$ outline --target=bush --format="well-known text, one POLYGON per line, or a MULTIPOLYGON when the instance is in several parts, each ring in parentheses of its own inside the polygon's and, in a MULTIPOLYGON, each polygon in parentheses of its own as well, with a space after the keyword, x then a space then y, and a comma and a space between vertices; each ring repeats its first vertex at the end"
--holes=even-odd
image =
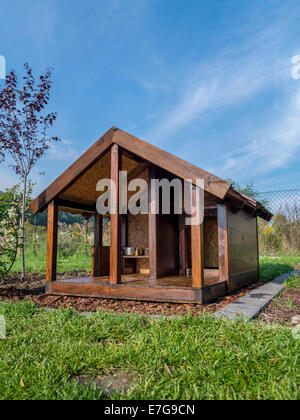
POLYGON ((275 215, 274 216, 270 224, 260 219, 258 224, 259 232, 259 240, 260 252, 265 255, 274 254, 286 254, 288 255, 300 253, 300 209, 296 206, 287 206, 280 212, 275 215))
POLYGON ((8 190, 0 195, 0 275, 4 275, 8 273, 12 267, 16 259, 17 255, 18 248, 20 248, 19 241, 19 229, 17 221, 17 216, 14 209, 11 205, 12 199, 13 199, 11 191, 8 190))

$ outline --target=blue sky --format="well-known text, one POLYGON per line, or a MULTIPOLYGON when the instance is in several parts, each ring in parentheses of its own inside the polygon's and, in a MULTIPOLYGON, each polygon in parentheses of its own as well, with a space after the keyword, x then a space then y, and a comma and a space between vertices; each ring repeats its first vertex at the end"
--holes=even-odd
MULTIPOLYGON (((63 141, 50 150, 34 170, 32 177, 38 184, 35 193, 40 192, 105 132, 113 125, 125 130, 224 178, 231 178, 242 184, 252 181, 258 190, 263 191, 286 188, 299 188, 300 126, 300 80, 292 77, 292 57, 300 54, 300 0, 243 0, 89 0, 85 1, 31 0, 0 0, 0 55, 5 56, 8 71, 12 67, 21 75, 23 62, 29 62, 37 75, 47 67, 55 68, 51 103, 48 110, 58 112, 57 124, 51 134, 59 136, 63 141), (37 175, 41 168, 47 172, 45 176, 37 175)), ((11 170, 0 164, 0 188, 11 186, 17 179, 11 170)))

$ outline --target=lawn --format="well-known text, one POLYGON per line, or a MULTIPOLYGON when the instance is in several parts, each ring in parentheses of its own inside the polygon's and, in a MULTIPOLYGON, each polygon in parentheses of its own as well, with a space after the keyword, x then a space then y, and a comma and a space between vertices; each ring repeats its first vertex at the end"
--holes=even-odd
MULTIPOLYGON (((291 271, 296 265, 300 263, 300 255, 295 255, 293 256, 263 257, 260 258, 260 275, 262 280, 270 280, 278 275, 291 271)), ((82 271, 91 272, 91 255, 84 252, 70 254, 72 255, 60 253, 59 252, 57 262, 57 273, 63 273, 73 271, 82 271)), ((28 273, 44 273, 46 265, 46 250, 41 248, 36 256, 30 249, 26 254, 26 268, 28 273)), ((13 267, 12 273, 21 273, 21 257, 18 257, 16 262, 13 267)))
MULTIPOLYGON (((58 273, 63 273, 71 271, 84 271, 89 272, 91 271, 92 255, 84 252, 78 252, 73 254, 69 254, 59 253, 57 260, 57 269, 58 273)), ((30 248, 25 254, 26 260, 26 269, 28 273, 44 273, 46 268, 46 252, 44 249, 40 249, 36 256, 30 248)), ((20 273, 22 270, 22 260, 20 255, 18 257, 10 273, 20 273)))
MULTIPOLYGON (((38 309, 32 301, 25 300, 15 303, 0 303, 0 314, 5 317, 7 325, 7 339, 0 341, 0 399, 194 399, 299 399, 299 360, 300 340, 293 339, 290 328, 266 329, 256 323, 231 322, 217 321, 201 314, 194 318, 189 316, 177 320, 149 320, 137 315, 123 315, 106 312, 98 312, 89 319, 73 310, 60 310, 49 312, 38 309), (101 376, 113 372, 131 377, 130 388, 123 392, 107 393, 93 382, 82 384, 75 378, 80 375, 101 376)), ((284 272, 291 271, 300 261, 299 256, 273 258, 261 257, 261 278, 268 280, 284 272)), ((89 271, 90 257, 82 253, 67 257, 59 257, 59 271, 84 270, 89 271)), ((28 271, 44 272, 44 262, 32 255, 27 259, 28 271)))
POLYGON ((289 256, 284 256, 272 257, 260 256, 260 278, 263 280, 270 280, 283 273, 287 273, 294 269, 296 265, 299 265, 300 261, 300 255, 293 255, 289 256))
POLYGON ((293 339, 290 329, 284 327, 277 329, 266 329, 253 323, 216 321, 208 317, 200 316, 193 318, 188 316, 177 320, 149 320, 135 315, 121 315, 99 312, 88 319, 76 311, 60 310, 50 312, 39 310, 30 300, 16 303, 0 303, 0 314, 5 316, 7 324, 7 339, 0 341, 0 399, 7 399, 198 399, 299 399, 299 359, 300 341, 293 339), (77 375, 103 375, 112 371, 130 373, 134 379, 129 390, 125 392, 106 394, 94 384, 81 384, 75 379, 77 375))

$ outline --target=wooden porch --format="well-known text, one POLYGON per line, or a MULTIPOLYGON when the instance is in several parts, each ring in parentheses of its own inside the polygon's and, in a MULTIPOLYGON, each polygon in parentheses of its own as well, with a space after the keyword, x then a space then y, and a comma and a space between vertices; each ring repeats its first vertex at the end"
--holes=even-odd
POLYGON ((192 276, 173 276, 150 280, 149 275, 137 274, 129 274, 121 276, 121 283, 116 285, 110 284, 110 276, 94 277, 85 277, 59 280, 49 283, 47 287, 47 293, 52 294, 91 297, 116 298, 130 300, 139 300, 169 302, 184 303, 203 303, 225 294, 227 289, 225 281, 220 281, 219 276, 219 270, 215 269, 206 269, 204 273, 204 285, 201 289, 192 287, 192 276))

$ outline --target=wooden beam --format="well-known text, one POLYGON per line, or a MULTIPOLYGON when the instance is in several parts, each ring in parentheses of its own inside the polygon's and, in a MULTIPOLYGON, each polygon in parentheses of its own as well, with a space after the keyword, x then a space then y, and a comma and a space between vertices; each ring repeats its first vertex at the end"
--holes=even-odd
POLYGON ((191 237, 192 259, 192 287, 200 288, 204 287, 204 272, 203 249, 203 223, 199 225, 191 226, 191 237))
POLYGON ((169 153, 122 130, 119 129, 114 133, 113 142, 117 144, 124 149, 160 167, 182 179, 192 179, 195 186, 196 184, 196 179, 205 179, 205 191, 222 200, 223 200, 232 184, 208 172, 185 161, 169 153))
MULTIPOLYGON (((191 240, 192 262, 192 287, 197 288, 204 288, 204 261, 203 242, 204 244, 203 237, 203 223, 199 225, 191 225, 191 240)), ((193 205, 197 204, 196 203, 196 191, 193 191, 193 205)))
POLYGON ((123 247, 127 247, 128 245, 128 215, 122 215, 121 218, 121 246, 123 247))
POLYGON ((102 273, 101 272, 101 252, 103 233, 103 219, 102 215, 98 214, 95 214, 94 225, 94 252, 93 265, 92 263, 93 269, 92 276, 95 277, 100 277, 102 273))
POLYGON ((47 234, 47 254, 46 277, 46 282, 56 281, 57 256, 57 246, 58 224, 58 208, 56 203, 53 200, 48 206, 48 211, 47 234))
MULTIPOLYGON (((111 221, 110 246, 110 284, 117 284, 121 283, 121 218, 119 212, 119 173, 122 169, 121 166, 122 162, 121 155, 121 151, 118 145, 114 144, 111 148, 111 179, 115 184, 116 188, 114 197, 111 197, 114 204, 114 208, 112 210, 110 219, 111 221)), ((111 191, 112 195, 115 191, 111 191)))
POLYGON ((98 161, 112 144, 113 135, 117 129, 113 127, 108 131, 93 145, 74 163, 61 175, 45 190, 36 198, 30 203, 30 209, 33 215, 44 210, 51 201, 73 184, 98 161))
POLYGON ((178 216, 179 226, 179 275, 183 276, 186 275, 187 261, 187 254, 186 239, 186 235, 185 218, 186 218, 185 214, 183 214, 178 216))
POLYGON ((96 205, 88 205, 80 203, 78 203, 66 200, 65 200, 60 199, 56 200, 57 206, 64 209, 65 210, 69 210, 67 209, 73 210, 77 210, 86 213, 96 213, 96 205))
POLYGON ((127 179, 128 183, 128 185, 130 181, 137 178, 141 175, 148 169, 150 164, 147 162, 142 162, 128 174, 127 179))
POLYGON ((153 210, 156 204, 155 201, 155 196, 152 195, 151 186, 151 180, 155 178, 156 174, 155 173, 155 168, 150 166, 148 174, 148 193, 149 207, 148 212, 149 234, 149 263, 150 279, 155 279, 158 277, 157 264, 157 215, 152 213, 151 209, 153 210))
POLYGON ((228 232, 228 206, 225 202, 224 204, 218 204, 217 221, 218 219, 218 237, 219 259, 219 275, 220 281, 226 281, 229 287, 230 280, 229 265, 229 255, 228 232))

